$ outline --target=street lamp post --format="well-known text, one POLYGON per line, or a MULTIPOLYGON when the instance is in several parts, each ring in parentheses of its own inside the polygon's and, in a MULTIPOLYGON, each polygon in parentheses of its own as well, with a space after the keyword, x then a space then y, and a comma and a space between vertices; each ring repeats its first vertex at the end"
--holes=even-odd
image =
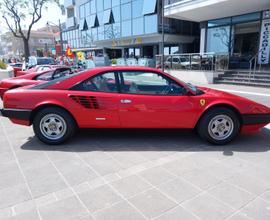
POLYGON ((64 51, 63 47, 63 43, 62 30, 60 19, 59 18, 59 22, 58 25, 52 22, 47 21, 47 25, 49 25, 50 22, 51 24, 59 27, 60 39, 61 51, 61 55, 63 55, 63 49, 64 51))

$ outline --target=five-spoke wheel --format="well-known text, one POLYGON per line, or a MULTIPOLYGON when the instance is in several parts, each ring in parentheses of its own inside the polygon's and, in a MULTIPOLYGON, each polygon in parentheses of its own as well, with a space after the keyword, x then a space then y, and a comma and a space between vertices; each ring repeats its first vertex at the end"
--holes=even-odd
POLYGON ((230 142, 236 137, 239 132, 240 128, 240 122, 238 117, 236 113, 232 110, 228 108, 224 107, 216 107, 206 112, 200 120, 197 127, 198 131, 198 132, 202 138, 214 144, 221 144, 219 145, 225 144, 230 142))
POLYGON ((49 107, 41 110, 36 114, 33 121, 33 125, 34 131, 38 138, 43 142, 47 144, 60 144, 64 142, 73 135, 76 125, 73 119, 69 113, 62 109, 57 107, 49 107))

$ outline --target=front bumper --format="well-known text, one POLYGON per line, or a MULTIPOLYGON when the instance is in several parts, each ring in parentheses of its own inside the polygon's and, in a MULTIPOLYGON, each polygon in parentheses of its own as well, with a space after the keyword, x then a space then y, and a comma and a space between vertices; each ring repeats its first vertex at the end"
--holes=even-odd
POLYGON ((21 120, 26 121, 30 121, 31 114, 32 110, 22 109, 0 109, 0 115, 4 116, 2 117, 8 117, 6 118, 21 120))
POLYGON ((243 125, 249 125, 262 124, 266 124, 270 123, 270 114, 244 114, 243 116, 242 114, 243 125))

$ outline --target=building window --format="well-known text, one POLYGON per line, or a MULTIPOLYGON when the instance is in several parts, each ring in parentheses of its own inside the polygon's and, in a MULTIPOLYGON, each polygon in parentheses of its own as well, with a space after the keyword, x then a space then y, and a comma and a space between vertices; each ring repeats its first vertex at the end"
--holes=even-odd
POLYGON ((104 9, 103 4, 103 0, 97 0, 97 12, 103 11, 103 7, 104 9))
POLYGON ((90 2, 87 2, 85 5, 85 15, 86 17, 90 15, 90 2))
POLYGON ((133 22, 132 28, 133 26, 133 35, 140 35, 144 34, 144 21, 143 17, 141 17, 139 18, 133 19, 132 23, 133 22))
POLYGON ((250 13, 252 14, 248 14, 239 16, 232 17, 232 22, 233 24, 247 22, 256 21, 261 19, 261 13, 250 13))
POLYGON ((98 40, 104 40, 104 26, 100 26, 102 27, 98 27, 98 40))
POLYGON ((96 14, 97 10, 96 9, 96 0, 92 0, 90 3, 91 5, 91 14, 96 14))
POLYGON ((143 0, 136 0, 132 2, 132 14, 133 18, 141 17, 143 14, 142 12, 143 8, 143 0))
POLYGON ((80 5, 79 9, 80 15, 80 19, 84 18, 85 16, 85 10, 84 5, 80 5))
POLYGON ((123 37, 131 36, 131 20, 126 20, 128 21, 123 21, 122 24, 122 32, 121 30, 122 34, 122 38, 123 37))
POLYGON ((104 0, 104 10, 108 9, 112 7, 111 2, 111 0, 104 0))
POLYGON ((112 7, 120 5, 120 0, 112 0, 112 7))
POLYGON ((113 38, 120 38, 121 36, 121 28, 120 23, 114 23, 113 26, 113 38))
POLYGON ((104 11, 103 22, 103 24, 109 24, 113 23, 113 17, 111 12, 113 11, 111 9, 107 9, 109 10, 104 11))
POLYGON ((143 6, 143 13, 144 15, 151 14, 155 13, 156 11, 157 0, 145 0, 143 6))
POLYGON ((105 34, 105 39, 113 39, 114 38, 113 31, 113 25, 111 24, 107 24, 107 26, 106 24, 104 28, 105 34))
POLYGON ((97 15, 98 24, 101 25, 103 24, 103 14, 104 16, 103 10, 101 13, 100 11, 97 15))
POLYGON ((74 17, 74 8, 67 8, 67 17, 69 18, 74 17))
POLYGON ((80 21, 79 28, 80 31, 88 29, 87 28, 86 20, 85 19, 81 19, 80 21))
POLYGON ((157 33, 157 16, 156 14, 154 15, 146 16, 144 17, 145 21, 145 33, 148 34, 153 33, 157 33))
POLYGON ((230 39, 230 26, 222 26, 224 27, 209 28, 207 34, 207 52, 223 53, 227 53, 229 51, 230 39))
POLYGON ((121 0, 121 4, 125 4, 126 3, 131 2, 131 0, 121 0))
POLYGON ((129 4, 125 4, 121 5, 121 16, 123 22, 123 20, 127 20, 131 19, 131 3, 127 3, 129 4))
POLYGON ((115 6, 117 7, 112 8, 113 18, 114 18, 114 22, 120 22, 120 17, 121 19, 120 12, 120 6, 115 6))
POLYGON ((213 27, 226 25, 231 24, 231 18, 222 18, 224 19, 219 19, 208 21, 208 27, 213 27))
POLYGON ((92 28, 92 37, 93 41, 97 41, 98 37, 97 39, 98 35, 97 32, 98 34, 97 28, 92 28))

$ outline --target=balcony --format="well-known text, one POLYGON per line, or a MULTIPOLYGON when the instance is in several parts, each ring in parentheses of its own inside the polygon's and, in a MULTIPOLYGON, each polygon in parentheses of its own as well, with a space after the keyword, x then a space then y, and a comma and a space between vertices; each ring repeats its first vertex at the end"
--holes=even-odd
POLYGON ((66 8, 70 8, 75 6, 75 0, 64 0, 64 7, 66 8))
POLYGON ((262 0, 258 1, 250 0, 245 0, 244 5, 242 0, 165 0, 165 16, 173 18, 186 20, 198 22, 214 19, 232 16, 250 13, 253 12, 265 10, 270 8, 270 0, 262 0))
POLYGON ((69 17, 71 18, 67 18, 66 21, 66 28, 68 29, 76 26, 76 21, 75 17, 69 17))

